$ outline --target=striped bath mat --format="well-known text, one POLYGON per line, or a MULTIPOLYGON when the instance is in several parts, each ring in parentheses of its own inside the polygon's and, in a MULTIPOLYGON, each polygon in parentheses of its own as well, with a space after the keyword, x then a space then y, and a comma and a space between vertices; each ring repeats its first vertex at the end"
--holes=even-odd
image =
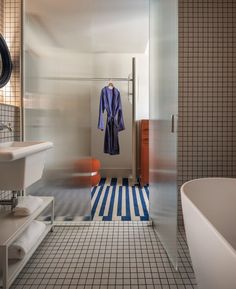
POLYGON ((111 221, 149 221, 149 191, 148 186, 140 187, 136 185, 134 186, 130 185, 127 178, 120 179, 114 178, 102 178, 100 182, 97 186, 93 187, 91 193, 91 212, 92 220, 111 221))

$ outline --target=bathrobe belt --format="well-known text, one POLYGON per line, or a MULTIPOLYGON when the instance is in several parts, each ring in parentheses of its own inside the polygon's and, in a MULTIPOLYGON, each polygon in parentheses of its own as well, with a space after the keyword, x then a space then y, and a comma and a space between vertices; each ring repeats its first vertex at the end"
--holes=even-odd
POLYGON ((117 121, 114 116, 110 115, 108 115, 107 118, 107 123, 111 124, 114 123, 117 127, 118 125, 117 121))

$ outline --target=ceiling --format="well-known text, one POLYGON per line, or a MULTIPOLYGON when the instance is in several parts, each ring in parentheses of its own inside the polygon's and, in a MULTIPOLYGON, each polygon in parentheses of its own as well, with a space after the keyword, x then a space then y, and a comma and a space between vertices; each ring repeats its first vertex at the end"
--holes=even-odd
POLYGON ((144 53, 147 46, 149 35, 149 0, 51 0, 28 0, 25 2, 26 16, 26 41, 36 43, 40 41, 37 45, 42 45, 48 47, 55 47, 73 50, 78 52, 93 53, 144 53))

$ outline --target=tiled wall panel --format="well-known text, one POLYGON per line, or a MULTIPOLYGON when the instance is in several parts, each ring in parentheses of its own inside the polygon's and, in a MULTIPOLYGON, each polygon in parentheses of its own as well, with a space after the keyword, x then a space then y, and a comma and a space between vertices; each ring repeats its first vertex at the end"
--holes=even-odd
POLYGON ((6 86, 0 89, 0 121, 6 123, 11 123, 13 127, 13 133, 9 133, 8 131, 0 132, 0 142, 13 140, 20 138, 20 110, 19 108, 21 104, 21 78, 20 74, 21 44, 21 0, 0 0, 0 32, 4 37, 8 45, 10 52, 13 64, 13 68, 12 73, 10 80, 6 86))
POLYGON ((15 141, 19 141, 20 139, 20 108, 15 106, 10 105, 0 104, 0 121, 2 121, 7 124, 12 128, 12 132, 8 131, 7 129, 3 131, 0 131, 0 143, 3 142, 15 141))
MULTIPOLYGON (((9 132, 8 130, 0 131, 0 142, 4 142, 16 140, 20 140, 21 135, 20 128, 20 120, 21 90, 20 61, 21 49, 21 0, 0 0, 0 32, 4 37, 8 45, 12 59, 13 65, 13 69, 10 81, 8 83, 5 87, 0 89, 0 122, 6 123, 11 125, 13 132, 9 132)), ((9 198, 9 192, 0 192, 0 198, 9 198)), ((2 208, 0 206, 0 211, 2 208)))
POLYGON ((4 17, 3 9, 4 10, 3 0, 0 0, 0 33, 3 33, 4 17))
MULTIPOLYGON (((179 128, 178 151, 178 176, 179 185, 191 179, 206 177, 236 177, 236 1, 232 0, 179 0, 179 128)), ((180 209, 180 223, 182 221, 180 209)))
POLYGON ((1 13, 0 11, 1 19, 1 32, 5 39, 8 45, 10 52, 13 64, 13 69, 10 81, 8 83, 5 87, 0 89, 0 102, 3 103, 17 106, 21 106, 21 86, 20 65, 21 43, 21 0, 0 0, 0 5, 1 13))

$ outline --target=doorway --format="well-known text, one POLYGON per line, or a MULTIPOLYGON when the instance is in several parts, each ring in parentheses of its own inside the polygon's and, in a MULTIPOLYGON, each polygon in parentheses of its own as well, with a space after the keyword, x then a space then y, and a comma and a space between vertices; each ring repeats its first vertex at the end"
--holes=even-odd
MULTIPOLYGON (((65 1, 47 0, 25 0, 25 89, 24 98, 25 140, 50 140, 54 142, 54 150, 49 153, 43 178, 39 183, 29 188, 28 193, 36 195, 51 195, 55 197, 55 216, 58 221, 95 220, 112 221, 140 221, 149 220, 149 195, 148 182, 139 186, 139 169, 140 149, 139 124, 141 120, 149 118, 149 0, 98 1, 76 0, 65 1), (98 121, 101 90, 111 83, 119 90, 125 129, 119 132, 119 154, 104 153, 105 131, 98 130, 98 121), (134 81, 133 61, 134 57, 136 62, 134 81)), ((102 116, 106 123, 106 112, 102 116)))

